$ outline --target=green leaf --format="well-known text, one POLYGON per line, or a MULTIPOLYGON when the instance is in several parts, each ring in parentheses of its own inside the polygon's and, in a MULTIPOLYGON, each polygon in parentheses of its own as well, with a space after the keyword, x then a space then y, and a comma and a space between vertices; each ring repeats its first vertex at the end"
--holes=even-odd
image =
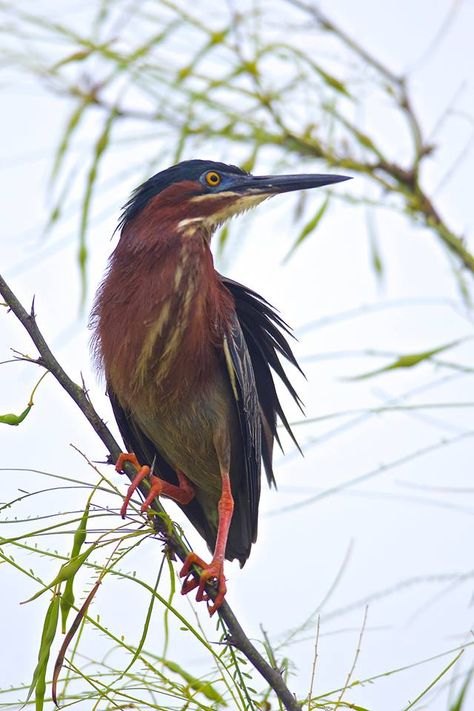
POLYGON ((73 63, 81 62, 88 58, 91 54, 93 52, 93 48, 90 47, 85 49, 75 52, 67 56, 60 60, 51 67, 51 72, 55 73, 59 69, 66 65, 73 63))
POLYGON ((350 98, 352 97, 344 83, 326 71, 319 67, 315 67, 318 73, 326 84, 338 92, 350 98))
POLYGON ((78 260, 82 286, 81 303, 83 306, 85 300, 87 283, 86 280, 86 269, 88 256, 88 252, 86 244, 86 236, 90 211, 93 190, 97 177, 98 169, 101 159, 109 144, 112 126, 117 115, 117 111, 114 107, 110 112, 106 120, 102 131, 95 145, 93 160, 86 181, 86 188, 82 205, 80 227, 79 241, 78 260))
POLYGON ((217 691, 209 681, 202 681, 192 675, 175 662, 168 660, 161 659, 163 666, 182 677, 189 686, 192 689, 203 694, 210 700, 225 705, 227 704, 221 695, 217 691))
POLYGON ((228 240, 229 234, 229 222, 223 226, 218 235, 217 240, 217 254, 220 258, 223 253, 228 240))
POLYGON ((193 68, 192 64, 190 64, 185 66, 178 70, 176 78, 177 83, 181 82, 189 76, 191 75, 193 68))
POLYGON ((458 696, 450 706, 448 711, 462 711, 467 691, 473 676, 473 672, 472 670, 467 676, 464 683, 461 688, 458 696))
POLYGON ((260 142, 256 141, 253 147, 249 156, 244 160, 240 162, 240 166, 244 171, 251 172, 253 171, 256 161, 258 152, 260 147, 260 142))
POLYGON ((258 77, 259 76, 259 72, 257 63, 258 62, 249 60, 250 61, 245 61, 243 64, 243 71, 249 74, 254 77, 258 77))
POLYGON ((461 648, 461 651, 447 664, 442 670, 423 690, 418 696, 405 707, 404 707, 403 711, 408 711, 414 707, 416 707, 419 701, 430 691, 451 668, 458 662, 465 650, 461 648))
POLYGON ((369 247, 371 262, 376 276, 379 281, 381 281, 383 277, 384 269, 378 242, 378 236, 376 232, 372 211, 368 211, 366 220, 369 242, 369 247))
POLYGON ((355 134, 357 139, 361 145, 375 152, 379 152, 375 145, 371 138, 366 134, 360 131, 356 131, 355 134))
POLYGON ((145 43, 136 48, 133 52, 124 58, 123 69, 128 70, 130 66, 148 55, 160 44, 165 41, 171 32, 175 29, 180 26, 179 20, 174 19, 157 33, 148 38, 145 43))
POLYGON ((459 291, 462 299, 467 309, 472 309, 473 304, 469 286, 466 279, 466 276, 463 271, 463 268, 458 265, 453 256, 454 255, 449 255, 452 266, 453 274, 456 280, 459 291))
POLYGON ((317 228, 327 209, 329 204, 329 195, 324 201, 310 221, 306 223, 306 224, 301 231, 295 242, 285 257, 283 263, 287 262, 296 250, 315 229, 317 228))
POLYGON ((29 413, 32 407, 33 406, 29 404, 22 413, 18 415, 11 413, 7 413, 3 415, 0 415, 0 423, 7 424, 13 426, 18 426, 26 417, 29 413))
POLYGON ((53 672, 52 689, 52 698, 57 707, 57 682, 62 668, 65 655, 69 645, 83 620, 87 612, 89 606, 96 593, 101 582, 100 578, 95 584, 75 618, 73 623, 64 640, 55 663, 53 672))
MULTIPOLYGON (((64 591, 61 596, 60 606, 61 608, 62 632, 65 635, 67 619, 70 611, 74 604, 75 598, 73 589, 75 573, 67 579, 64 591)), ((87 530, 87 525, 90 507, 90 499, 89 499, 78 527, 75 532, 73 542, 70 561, 76 559, 79 555, 86 538, 87 530)))
POLYGON ((90 105, 92 98, 86 95, 72 113, 67 123, 60 143, 56 152, 53 167, 51 172, 50 181, 54 182, 58 174, 65 155, 70 144, 71 138, 74 132, 78 126, 86 108, 90 105))
POLYGON ((417 353, 403 355, 397 358, 393 363, 381 368, 349 378, 345 378, 345 380, 355 381, 367 379, 389 371, 401 368, 409 368, 414 367, 424 361, 429 360, 434 356, 451 348, 452 348, 460 343, 465 339, 458 339, 442 346, 429 350, 417 353))
POLYGON ((72 577, 73 578, 90 554, 96 547, 97 543, 94 543, 83 553, 74 557, 62 565, 58 573, 51 583, 20 604, 25 604, 36 599, 48 590, 63 582, 68 580, 72 577))
POLYGON ((212 45, 218 45, 223 43, 226 39, 230 32, 230 26, 220 31, 215 31, 211 33, 209 43, 212 45))
POLYGON ((59 611, 59 596, 55 594, 49 606, 45 617, 38 656, 38 661, 34 671, 32 681, 24 704, 27 704, 34 690, 35 692, 35 707, 36 711, 42 711, 44 703, 44 699, 46 687, 45 679, 47 666, 49 658, 51 646, 56 633, 59 611))
POLYGON ((38 387, 41 382, 48 373, 49 372, 45 372, 38 381, 32 391, 29 402, 26 408, 18 415, 11 413, 7 413, 3 415, 0 415, 0 423, 6 424, 12 426, 17 426, 22 423, 31 410, 34 404, 33 398, 38 387))

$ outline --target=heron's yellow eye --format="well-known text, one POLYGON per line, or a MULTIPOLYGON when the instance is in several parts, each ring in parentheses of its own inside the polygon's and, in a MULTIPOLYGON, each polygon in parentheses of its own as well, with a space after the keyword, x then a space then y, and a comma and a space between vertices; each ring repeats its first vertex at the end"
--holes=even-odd
POLYGON ((221 177, 220 174, 214 171, 209 171, 205 176, 206 183, 211 187, 215 187, 219 185, 221 181, 221 177))

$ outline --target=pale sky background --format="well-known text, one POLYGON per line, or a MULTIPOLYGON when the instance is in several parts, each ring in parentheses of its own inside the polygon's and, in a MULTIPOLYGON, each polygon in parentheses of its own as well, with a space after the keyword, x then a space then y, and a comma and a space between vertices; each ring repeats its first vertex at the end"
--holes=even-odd
MULTIPOLYGON (((234 228, 233 250, 223 259, 222 271, 256 289, 279 308, 300 339, 295 348, 309 380, 294 377, 310 418, 353 410, 358 412, 295 428, 306 456, 276 454, 278 492, 263 489, 259 539, 244 570, 227 563, 228 600, 251 638, 261 637, 260 624, 276 645, 314 614, 307 630, 282 652, 295 665, 289 687, 303 697, 309 687, 317 613, 321 614, 315 694, 342 686, 354 660, 367 603, 367 621, 353 679, 362 679, 425 660, 472 641, 474 485, 472 481, 474 384, 472 375, 430 364, 353 383, 344 379, 386 365, 399 354, 424 351, 472 335, 472 314, 465 309, 448 259, 433 235, 389 211, 376 210, 373 216, 385 271, 381 286, 371 270, 365 210, 336 204, 321 226, 287 265, 281 264, 296 234, 292 221, 294 197, 283 196, 264 205, 234 228), (368 415, 366 410, 404 396, 403 405, 447 403, 452 407, 368 415), (343 315, 368 304, 377 308, 350 318, 343 315), (393 354, 387 357, 360 356, 368 348, 393 354), (430 446, 431 453, 414 456, 430 446)), ((71 106, 26 77, 4 80, 0 123, 3 142, 1 171, 2 221, 1 272, 26 306, 35 293, 39 326, 68 373, 78 381, 82 372, 96 406, 107 420, 113 419, 101 385, 91 370, 85 315, 78 317, 79 283, 75 260, 78 218, 75 212, 47 237, 42 234, 50 201, 48 186, 51 161, 71 106)), ((425 178, 449 224, 464 234, 473 251, 472 146, 474 99, 472 48, 474 9, 472 2, 387 0, 383 3, 342 1, 322 4, 328 13, 396 72, 412 71, 411 91, 424 129, 429 135, 455 96, 457 114, 444 121, 434 140, 440 144, 425 178), (430 47, 448 13, 457 8, 446 32, 430 47)), ((104 448, 50 375, 37 392, 35 408, 20 428, 0 427, 2 501, 10 501, 22 490, 34 491, 51 487, 51 480, 23 467, 95 482, 96 476, 69 445, 70 441, 94 461, 104 457, 104 448)), ((7 564, 0 567, 1 688, 30 681, 48 596, 22 607, 18 604, 38 588, 7 564)), ((109 159, 102 171, 89 240, 91 247, 88 306, 114 243, 110 240, 121 208, 136 181, 122 180, 116 190, 110 183, 131 162, 140 162, 140 147, 124 144, 109 159)), ((455 656, 454 652, 347 692, 345 700, 378 711, 402 711, 455 656)), ((109 576, 100 589, 93 610, 112 629, 136 644, 149 601, 147 597, 109 576)), ((24 518, 83 508, 89 490, 74 489, 34 496, 0 515, 0 536, 5 537, 41 527, 40 523, 4 524, 5 516, 24 518)), ((0 412, 21 412, 40 373, 31 366, 15 364, 0 367, 0 412)), ((417 709, 446 711, 462 676, 474 663, 471 647, 417 709)), ((185 634, 175 629, 168 656, 197 675, 204 673, 206 660, 185 634)), ((161 558, 160 545, 150 538, 124 564, 153 585, 161 558)), ((2 309, 0 316, 0 361, 9 358, 9 348, 35 353, 20 325, 2 309)), ((404 139, 367 96, 362 119, 379 130, 396 157, 403 152, 404 139)), ((46 580, 54 578, 58 563, 8 549, 26 565, 37 567, 46 580)), ((160 655, 163 643, 162 612, 157 608, 146 647, 160 655)), ((111 645, 90 629, 80 646, 84 654, 105 654, 111 645)), ((198 157, 238 163, 243 155, 232 145, 225 155, 210 142, 198 157)), ((472 366, 473 346, 468 342, 443 354, 442 360, 472 366)), ((172 504, 166 503, 200 554, 206 553, 202 542, 172 504)), ((49 536, 42 545, 63 552, 70 551, 70 536, 49 536)), ((293 172, 327 172, 327 165, 293 160, 293 172)), ((75 147, 75 161, 89 160, 87 130, 75 147)), ((202 605, 193 604, 212 639, 216 635, 202 605)), ((63 20, 84 22, 81 10, 71 4, 63 20)), ((96 500, 112 509, 120 506, 117 497, 103 495, 96 500)), ((96 519, 98 528, 118 525, 118 516, 96 519)), ((20 697, 13 692, 0 696, 0 708, 20 697)), ((125 492, 126 482, 109 469, 107 473, 125 492)), ((38 2, 52 14, 64 4, 38 2)), ((189 599, 175 601, 189 615, 189 599)), ((86 574, 80 578, 87 592, 92 578, 86 574)), ((302 419, 290 405, 290 420, 302 419)), ((322 195, 307 195, 316 206, 322 195)), ((347 190, 360 191, 354 179, 347 190)), ((272 168, 261 162, 259 173, 272 168)), ((464 708, 474 705, 473 693, 464 708)))

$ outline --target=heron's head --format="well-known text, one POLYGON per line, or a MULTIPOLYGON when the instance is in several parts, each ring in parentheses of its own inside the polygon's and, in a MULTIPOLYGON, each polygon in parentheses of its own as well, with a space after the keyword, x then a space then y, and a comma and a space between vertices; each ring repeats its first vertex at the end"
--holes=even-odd
POLYGON ((170 220, 178 231, 202 227, 209 235, 221 224, 234 215, 246 211, 269 197, 282 193, 325 186, 350 179, 346 176, 325 174, 307 174, 255 176, 235 166, 213 161, 195 159, 182 162, 156 174, 136 189, 123 211, 120 227, 124 227, 138 217, 144 210, 153 209, 155 220, 161 216, 168 224, 170 220))

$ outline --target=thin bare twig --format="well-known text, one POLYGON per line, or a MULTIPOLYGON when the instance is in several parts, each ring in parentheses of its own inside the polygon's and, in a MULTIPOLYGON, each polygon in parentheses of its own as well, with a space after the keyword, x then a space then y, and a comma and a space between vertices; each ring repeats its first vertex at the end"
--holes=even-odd
POLYGON ((359 655, 360 655, 361 647, 362 640, 366 625, 367 619, 368 610, 368 606, 366 605, 362 624, 359 635, 358 642, 352 665, 348 673, 343 687, 337 700, 335 708, 337 709, 340 705, 342 701, 344 695, 348 687, 355 669, 359 655))
POLYGON ((320 617, 318 614, 317 622, 315 643, 314 646, 314 654, 311 673, 310 686, 308 696, 308 711, 311 711, 311 700, 313 692, 317 660, 318 658, 318 648, 320 632, 320 617))

